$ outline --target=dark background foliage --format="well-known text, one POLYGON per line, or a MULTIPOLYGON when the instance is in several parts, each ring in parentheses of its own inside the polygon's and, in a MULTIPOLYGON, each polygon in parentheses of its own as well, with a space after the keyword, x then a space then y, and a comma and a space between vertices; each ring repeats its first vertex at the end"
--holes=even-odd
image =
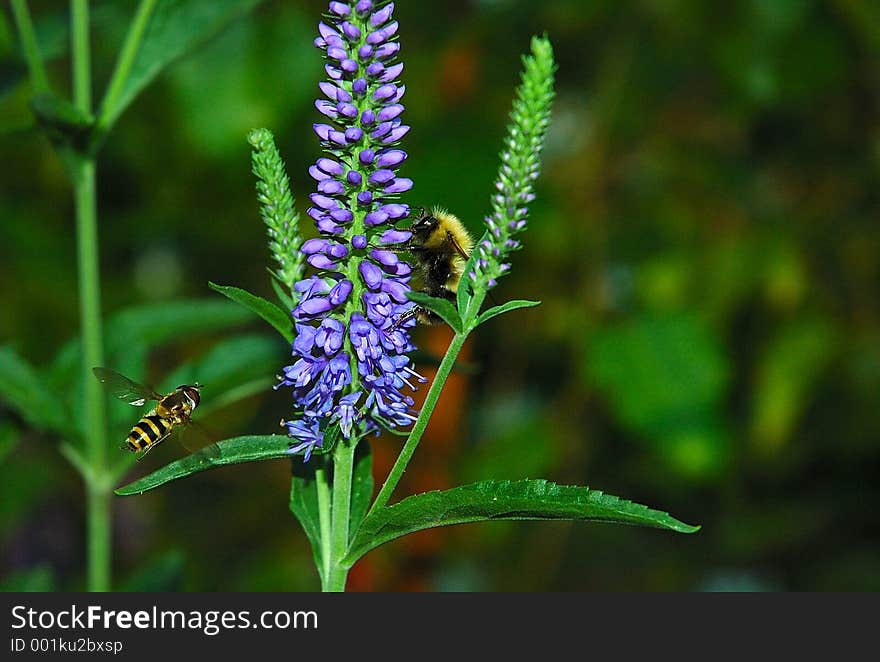
MULTIPOLYGON (((474 0, 443 3, 399 2, 409 124, 407 175, 417 183, 407 202, 448 206, 477 233, 485 213, 520 61, 532 34, 548 31, 560 62, 554 118, 525 246, 496 297, 541 299, 543 306, 496 319, 480 329, 466 349, 467 368, 453 377, 401 489, 409 492, 448 487, 483 478, 540 477, 592 487, 657 507, 704 528, 692 536, 625 527, 560 523, 497 522, 416 534, 375 551, 354 568, 348 585, 355 590, 880 590, 880 407, 880 10, 873 0, 739 0, 732 3, 474 0)), ((186 297, 211 297, 206 281, 233 283, 269 297, 266 241, 256 205, 246 132, 257 125, 274 130, 302 210, 312 184, 305 172, 319 150, 310 129, 321 58, 311 43, 324 2, 269 2, 165 74, 124 114, 98 160, 103 310, 186 297)), ((115 503, 116 587, 182 590, 316 589, 306 538, 287 510, 288 465, 277 462, 222 469, 115 503)), ((78 327, 72 199, 62 165, 32 125, 8 6, 0 16, 0 301, 0 338, 38 366, 47 362, 78 327)), ((84 536, 82 486, 48 439, 0 407, 0 576, 5 587, 82 588, 84 536)), ((266 392, 208 420, 226 436, 275 432, 288 407, 285 393, 266 392)), ((93 54, 97 81, 106 82, 128 18, 128 3, 97 2, 94 8, 93 54)), ((67 80, 66 13, 47 1, 32 10, 53 49, 50 76, 67 80)), ((152 354, 149 376, 157 381, 181 361, 224 338, 215 333, 152 354)), ((374 440, 377 479, 388 469, 400 439, 374 440)), ((181 448, 167 443, 132 471, 136 476, 181 454, 181 448)), ((427 354, 441 354, 450 334, 440 327, 417 334, 427 354)), ((288 359, 281 344, 271 374, 288 359)))

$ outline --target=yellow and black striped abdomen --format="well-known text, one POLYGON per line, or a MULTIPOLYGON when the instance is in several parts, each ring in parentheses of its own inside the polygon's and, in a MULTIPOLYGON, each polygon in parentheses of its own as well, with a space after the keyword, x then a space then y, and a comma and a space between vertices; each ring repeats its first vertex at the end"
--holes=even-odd
POLYGON ((158 415, 152 414, 148 414, 142 418, 132 429, 127 439, 127 446, 129 450, 135 452, 144 450, 157 443, 170 433, 172 427, 172 423, 158 415))

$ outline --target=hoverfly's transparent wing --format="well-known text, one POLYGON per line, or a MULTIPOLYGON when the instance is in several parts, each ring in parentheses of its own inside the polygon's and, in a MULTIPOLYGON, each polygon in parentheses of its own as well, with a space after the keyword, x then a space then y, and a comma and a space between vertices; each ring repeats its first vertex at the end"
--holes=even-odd
POLYGON ((160 440, 150 445, 145 449, 137 453, 136 460, 139 462, 154 448, 159 445, 162 440, 161 438, 160 440))
POLYGON ((160 400, 162 396, 150 388, 132 380, 111 369, 102 367, 93 367, 93 373, 96 377, 110 392, 115 397, 121 399, 134 406, 142 406, 149 400, 160 400))
POLYGON ((189 422, 175 427, 171 434, 175 436, 180 443, 192 454, 210 457, 219 455, 219 449, 215 442, 219 440, 219 436, 198 422, 190 420, 189 422))

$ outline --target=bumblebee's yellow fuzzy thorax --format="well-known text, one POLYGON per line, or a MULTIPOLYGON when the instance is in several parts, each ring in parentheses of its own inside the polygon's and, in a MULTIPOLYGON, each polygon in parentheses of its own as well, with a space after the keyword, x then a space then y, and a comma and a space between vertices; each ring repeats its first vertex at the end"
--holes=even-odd
MULTIPOLYGON (((432 215, 437 219, 438 223, 437 229, 432 234, 425 243, 426 248, 438 248, 449 242, 447 232, 461 248, 469 255, 473 247, 473 241, 467 230, 457 216, 439 207, 432 208, 432 215)), ((461 269, 464 265, 464 260, 462 260, 461 269)))

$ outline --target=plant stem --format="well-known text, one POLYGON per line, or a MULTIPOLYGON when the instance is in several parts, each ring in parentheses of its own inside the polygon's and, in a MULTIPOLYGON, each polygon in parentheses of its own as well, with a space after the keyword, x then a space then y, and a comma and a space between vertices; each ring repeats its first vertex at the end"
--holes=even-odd
POLYGON ((356 442, 352 440, 347 443, 340 441, 334 452, 332 523, 330 543, 330 565, 325 589, 332 592, 344 592, 348 569, 340 562, 346 554, 348 546, 352 480, 354 463, 354 454, 356 442))
MULTIPOLYGON (((110 589, 111 547, 111 526, 110 485, 107 479, 106 452, 106 416, 104 395, 99 382, 92 376, 91 369, 104 364, 102 335, 95 174, 95 161, 91 156, 77 155, 72 161, 71 171, 74 191, 77 234, 78 274, 82 354, 82 376, 84 392, 84 414, 90 428, 85 456, 92 473, 87 478, 88 557, 87 586, 90 591, 106 591, 110 589)), ((75 104, 86 113, 91 113, 91 85, 88 4, 86 0, 72 0, 71 9, 72 60, 75 104)))
POLYGON ((49 84, 28 6, 25 0, 11 0, 11 6, 31 80, 36 92, 45 92, 49 90, 49 84))
POLYGON ((424 404, 405 444, 368 513, 367 517, 386 505, 392 493, 402 476, 429 422, 434 409, 438 401, 444 385, 453 368, 458 355, 470 331, 467 328, 463 331, 455 334, 439 367, 426 397, 424 404))
POLYGON ((112 524, 111 519, 110 492, 105 485, 106 481, 98 481, 97 485, 88 485, 88 557, 87 580, 88 590, 92 592, 108 592, 111 587, 111 558, 112 554, 111 537, 112 524))
POLYGON ((73 80, 73 99, 76 106, 87 114, 91 114, 91 73, 89 35, 89 9, 88 0, 71 0, 71 29, 73 80))
POLYGON ((93 591, 109 590, 110 546, 110 513, 109 488, 106 484, 106 417, 104 395, 99 382, 92 376, 91 368, 104 364, 102 339, 95 182, 95 162, 88 157, 75 161, 73 170, 77 231, 79 294, 83 356, 82 375, 84 390, 84 413, 90 429, 87 441, 86 455, 92 478, 88 482, 88 532, 88 588, 93 591))
POLYGON ((97 135, 103 135, 119 114, 118 100, 124 88, 150 19, 158 0, 141 0, 134 18, 131 23, 124 43, 117 59, 111 79, 102 101, 100 113, 96 126, 97 135))
POLYGON ((322 588, 326 591, 329 579, 331 558, 331 496, 326 467, 316 468, 316 481, 320 532, 322 544, 322 561, 323 569, 321 574, 322 582, 322 588))

